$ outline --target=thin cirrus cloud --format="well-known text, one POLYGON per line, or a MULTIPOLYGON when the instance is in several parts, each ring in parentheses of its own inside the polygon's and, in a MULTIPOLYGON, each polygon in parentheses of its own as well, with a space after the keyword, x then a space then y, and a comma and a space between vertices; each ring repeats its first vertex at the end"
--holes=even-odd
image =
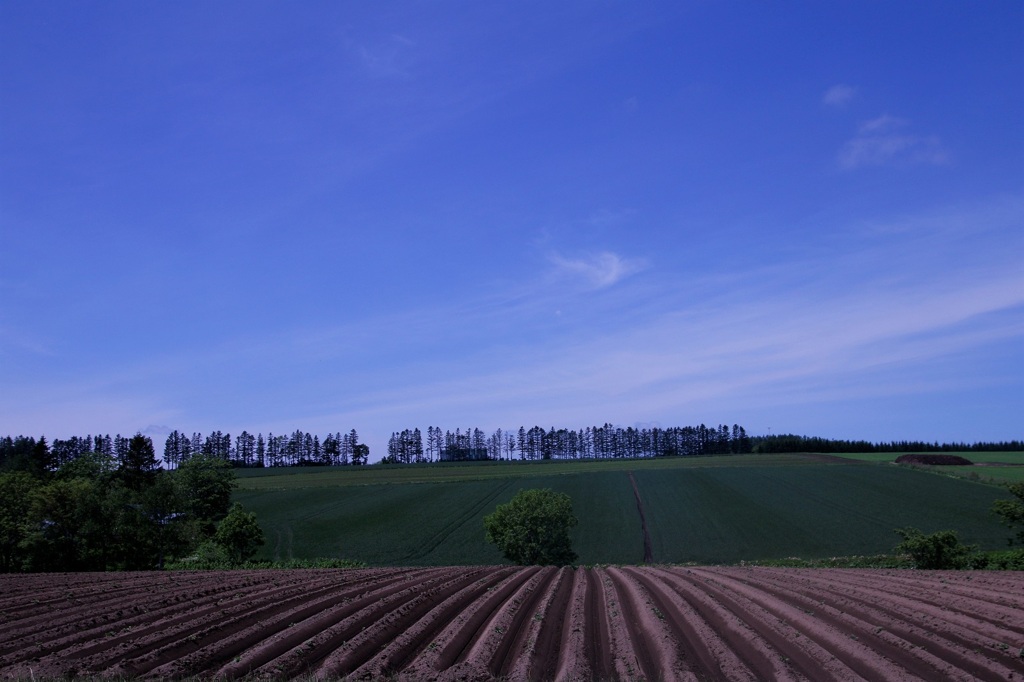
POLYGON ((940 139, 933 135, 928 136, 918 135, 909 130, 910 122, 904 119, 885 114, 861 123, 856 136, 847 142, 840 151, 838 161, 841 168, 848 170, 874 166, 897 165, 942 165, 948 163, 949 155, 940 139))
POLYGON ((856 88, 848 85, 838 84, 827 89, 822 97, 822 103, 831 107, 842 107, 849 103, 855 96, 857 92, 856 88))
POLYGON ((568 258, 556 253, 550 255, 549 259, 557 276, 573 279, 583 283, 587 287, 593 289, 603 289, 616 284, 625 278, 646 268, 647 264, 644 260, 624 258, 613 252, 605 251, 600 253, 590 254, 577 258, 568 258))

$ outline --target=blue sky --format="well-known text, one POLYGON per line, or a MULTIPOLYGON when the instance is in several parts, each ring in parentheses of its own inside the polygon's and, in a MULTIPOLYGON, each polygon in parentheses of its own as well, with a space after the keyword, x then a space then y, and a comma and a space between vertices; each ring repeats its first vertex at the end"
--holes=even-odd
POLYGON ((976 441, 1022 438, 1024 382, 1024 5, 1014 2, 525 2, 2 2, 0 21, 0 434, 150 433, 160 446, 167 431, 334 432, 356 428, 378 458, 391 431, 437 424, 443 428, 741 423, 753 434, 789 432, 840 438, 976 441))

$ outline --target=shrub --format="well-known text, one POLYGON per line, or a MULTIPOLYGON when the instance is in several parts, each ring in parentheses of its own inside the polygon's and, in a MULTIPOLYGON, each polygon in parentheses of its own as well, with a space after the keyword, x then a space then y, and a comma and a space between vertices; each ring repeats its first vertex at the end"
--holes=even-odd
POLYGON ((571 498, 563 493, 557 493, 549 489, 519 490, 509 503, 498 506, 494 512, 484 518, 487 540, 497 545, 507 559, 521 565, 554 565, 561 566, 573 563, 578 558, 572 548, 569 530, 577 524, 577 518, 573 515, 571 498))
POLYGON ((999 551, 992 551, 977 555, 975 562, 974 568, 993 570, 1003 570, 1024 571, 1024 549, 1018 548, 1018 549, 999 551))
POLYGON ((969 567, 976 546, 962 545, 955 530, 945 530, 926 535, 916 528, 907 528, 894 531, 905 539, 895 547, 896 554, 910 554, 916 568, 921 569, 960 569, 969 567))

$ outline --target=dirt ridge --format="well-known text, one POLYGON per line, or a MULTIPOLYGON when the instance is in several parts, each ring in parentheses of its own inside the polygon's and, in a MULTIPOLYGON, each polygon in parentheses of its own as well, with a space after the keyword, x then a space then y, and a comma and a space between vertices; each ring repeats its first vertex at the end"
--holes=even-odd
POLYGON ((557 568, 496 566, 384 569, 0 576, 0 679, 34 679, 117 676, 169 679, 281 678, 309 674, 319 678, 434 680, 568 680, 595 679, 778 680, 920 679, 1024 680, 1024 576, 1020 573, 730 567, 646 566, 557 568))

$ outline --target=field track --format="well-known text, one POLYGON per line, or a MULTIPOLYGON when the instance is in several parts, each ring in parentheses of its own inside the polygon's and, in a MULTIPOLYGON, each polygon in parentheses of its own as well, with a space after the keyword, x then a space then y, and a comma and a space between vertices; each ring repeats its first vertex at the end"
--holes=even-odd
POLYGON ((310 674, 323 678, 481 680, 689 679, 694 680, 1024 680, 1024 574, 1007 572, 951 572, 647 566, 566 569, 487 566, 460 568, 0 575, 0 677, 38 679, 72 676, 282 678, 310 674))

